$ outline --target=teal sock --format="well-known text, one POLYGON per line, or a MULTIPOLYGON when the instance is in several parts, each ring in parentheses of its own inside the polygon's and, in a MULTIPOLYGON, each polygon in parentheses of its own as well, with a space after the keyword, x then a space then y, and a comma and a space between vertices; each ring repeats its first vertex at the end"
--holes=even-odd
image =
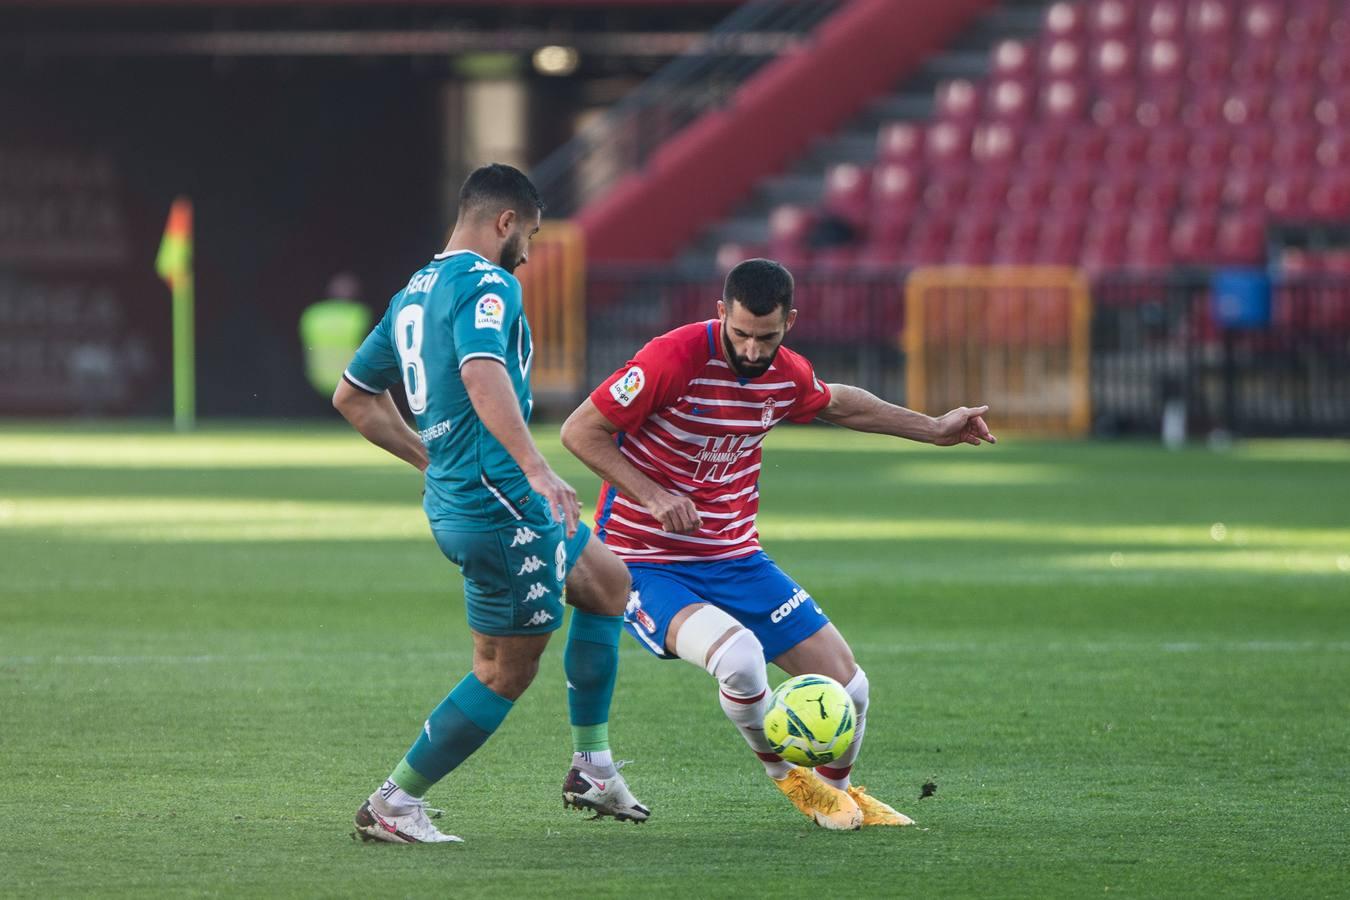
POLYGON ((514 704, 486 687, 471 671, 432 712, 426 721, 422 733, 410 749, 391 777, 399 787, 414 797, 422 797, 430 787, 459 765, 481 746, 500 725, 514 704))
POLYGON ((609 750, 608 723, 611 701, 617 676, 618 650, 622 621, 621 616, 601 616, 573 610, 563 659, 568 686, 569 711, 575 752, 609 750))

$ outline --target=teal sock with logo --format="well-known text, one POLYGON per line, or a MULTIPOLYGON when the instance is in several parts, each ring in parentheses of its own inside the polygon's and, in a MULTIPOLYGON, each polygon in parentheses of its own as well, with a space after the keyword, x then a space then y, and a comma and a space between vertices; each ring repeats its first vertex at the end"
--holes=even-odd
POLYGON ((609 751, 608 719, 617 674, 622 617, 595 615, 573 609, 564 655, 564 667, 568 685, 569 713, 575 752, 609 751))
POLYGON ((500 725, 513 706, 513 702, 497 694, 487 687, 471 671, 432 712, 424 724, 423 731, 390 777, 400 789, 417 798, 423 797, 429 788, 459 765, 481 746, 500 725))

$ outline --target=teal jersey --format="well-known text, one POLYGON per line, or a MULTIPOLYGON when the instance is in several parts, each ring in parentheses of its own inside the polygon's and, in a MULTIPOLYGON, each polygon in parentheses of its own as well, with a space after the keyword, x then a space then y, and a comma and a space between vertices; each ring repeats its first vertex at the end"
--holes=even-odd
POLYGON ((470 360, 484 358, 501 361, 509 374, 523 418, 528 422, 533 404, 528 378, 534 345, 523 309, 520 282, 511 274, 472 251, 458 251, 439 255, 413 275, 405 288, 393 296, 385 315, 360 346, 343 376, 355 388, 378 394, 401 382, 429 458, 424 507, 432 526, 454 527, 459 530, 486 530, 520 520, 532 493, 520 468, 477 417, 461 377, 461 367, 470 360))

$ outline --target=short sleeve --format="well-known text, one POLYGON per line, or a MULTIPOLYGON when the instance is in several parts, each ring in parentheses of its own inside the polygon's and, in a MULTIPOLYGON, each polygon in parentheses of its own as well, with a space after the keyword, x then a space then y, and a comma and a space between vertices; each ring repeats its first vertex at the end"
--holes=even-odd
POLYGON ((390 320, 393 306, 392 302, 390 308, 361 344, 343 375, 344 379, 358 389, 374 394, 380 394, 400 381, 400 372, 392 341, 390 320))
POLYGON ((464 299, 457 302, 453 317, 454 344, 460 368, 467 361, 478 358, 493 358, 505 364, 507 358, 508 334, 513 323, 522 313, 522 301, 519 283, 510 273, 493 271, 483 275, 475 289, 464 299))
POLYGON ((797 386, 797 395, 786 417, 791 422, 802 424, 812 421, 830 402, 832 396, 829 387, 815 375, 812 365, 806 358, 794 354, 792 372, 792 377, 797 386))
POLYGON ((689 361, 681 354, 675 341, 658 337, 646 345, 627 363, 598 386, 590 395, 592 402, 607 420, 621 431, 634 431, 653 413, 677 402, 687 386, 689 377, 689 361))

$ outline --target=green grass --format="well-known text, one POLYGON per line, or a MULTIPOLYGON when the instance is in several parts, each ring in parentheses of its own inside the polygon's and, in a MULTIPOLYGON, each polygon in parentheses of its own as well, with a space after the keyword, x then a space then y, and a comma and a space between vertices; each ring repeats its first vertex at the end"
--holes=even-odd
MULTIPOLYGON (((635 789, 656 813, 644 827, 587 821, 561 808, 559 789, 569 750, 559 647, 551 648, 538 681, 487 747, 431 793, 464 846, 419 848, 359 845, 348 838, 351 812, 407 748, 424 716, 469 665, 459 578, 425 533, 415 475, 338 427, 210 428, 184 438, 156 429, 5 427, 0 439, 0 895, 69 895, 867 896, 1344 895, 1350 870, 1350 444, 1253 442, 1222 454, 1134 445, 1023 443, 939 450, 822 429, 783 430, 768 441, 761 526, 767 548, 825 605, 869 671, 873 701, 858 780, 918 820, 918 828, 831 835, 810 826, 769 786, 716 706, 710 680, 689 665, 655 662, 626 637, 612 732, 635 789), (938 794, 918 802, 919 786, 932 779, 938 794)), ((537 432, 551 459, 590 497, 595 482, 558 449, 554 427, 537 432)))

